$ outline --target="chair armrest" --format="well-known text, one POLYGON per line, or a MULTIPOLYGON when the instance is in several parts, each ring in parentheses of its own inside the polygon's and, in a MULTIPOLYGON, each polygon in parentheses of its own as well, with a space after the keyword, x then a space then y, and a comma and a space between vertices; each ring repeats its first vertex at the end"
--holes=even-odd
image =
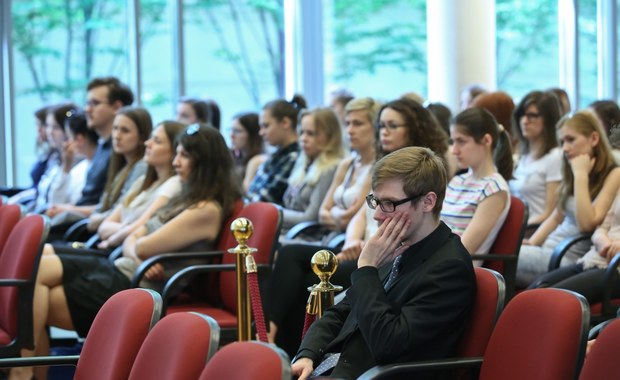
MULTIPOLYGON (((183 269, 173 275, 166 283, 162 292, 163 306, 162 315, 165 315, 167 305, 172 297, 178 293, 178 287, 184 283, 184 279, 190 278, 196 275, 204 273, 231 271, 236 271, 236 264, 207 264, 205 265, 193 265, 183 269)), ((257 264, 257 270, 270 270, 270 266, 266 264, 257 264)))
POLYGON ((615 283, 620 279, 620 275, 618 272, 618 268, 620 264, 620 255, 618 254, 613 257, 605 271, 603 283, 604 285, 603 291, 602 306, 602 311, 601 309, 602 316, 606 316, 612 319, 616 314, 618 306, 611 303, 615 283))
POLYGON ((343 232, 335 236, 331 239, 328 241, 327 246, 335 250, 341 250, 344 245, 344 243, 346 239, 346 233, 343 232))
POLYGON ((132 279, 131 287, 138 287, 147 270, 152 266, 156 264, 192 259, 208 259, 220 257, 225 253, 221 251, 206 251, 204 252, 190 252, 168 253, 157 255, 149 258, 141 263, 132 279))
POLYGON ((285 240, 292 240, 298 236, 302 233, 306 232, 310 232, 319 230, 323 227, 319 222, 315 221, 305 221, 307 222, 302 222, 295 225, 288 230, 285 236, 285 240))
POLYGON ((21 287, 25 286, 33 284, 31 283, 33 282, 29 279, 0 279, 0 286, 13 287, 21 287))
POLYGON ((75 248, 71 246, 57 245, 53 243, 54 250, 56 254, 82 255, 86 255, 89 254, 103 257, 107 257, 110 255, 110 251, 91 248, 75 248))
POLYGON ((67 355, 63 356, 51 356, 31 357, 23 358, 19 357, 15 358, 0 358, 0 368, 25 367, 48 366, 52 366, 71 365, 76 366, 79 359, 79 355, 67 355))
POLYGON ((580 234, 570 237, 564 239, 557 245, 552 254, 549 264, 548 271, 551 271, 560 267, 561 260, 572 246, 577 243, 584 240, 590 240, 592 233, 580 233, 580 234))
POLYGON ((79 237, 87 233, 87 226, 89 222, 89 218, 84 218, 79 220, 71 225, 66 231, 63 236, 63 240, 68 242, 75 241, 80 241, 79 237))
POLYGON ((472 260, 486 260, 490 261, 499 260, 503 261, 512 262, 517 261, 517 257, 516 255, 508 254, 495 254, 492 253, 488 254, 480 254, 472 255, 472 260))
POLYGON ((446 359, 442 360, 401 363, 388 365, 376 366, 363 373, 358 379, 359 380, 390 379, 396 374, 413 373, 423 371, 468 368, 478 368, 482 365, 483 358, 456 358, 454 359, 446 359))

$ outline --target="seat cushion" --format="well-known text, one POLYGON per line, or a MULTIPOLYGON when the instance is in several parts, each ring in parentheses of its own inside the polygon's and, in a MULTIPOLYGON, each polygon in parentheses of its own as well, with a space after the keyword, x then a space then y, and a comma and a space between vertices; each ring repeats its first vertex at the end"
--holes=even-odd
POLYGON ((188 312, 192 311, 208 315, 215 319, 220 327, 221 328, 237 328, 237 316, 223 309, 215 308, 205 304, 186 304, 184 305, 172 305, 167 308, 167 314, 175 313, 180 312, 188 312))

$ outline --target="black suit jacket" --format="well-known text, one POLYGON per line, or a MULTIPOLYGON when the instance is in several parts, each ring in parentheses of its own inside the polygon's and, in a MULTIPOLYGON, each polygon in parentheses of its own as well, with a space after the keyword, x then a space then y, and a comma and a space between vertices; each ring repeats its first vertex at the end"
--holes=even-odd
POLYGON ((399 276, 386 292, 383 285, 391 268, 391 264, 378 269, 373 267, 361 267, 351 275, 352 284, 342 302, 327 310, 322 317, 311 326, 303 341, 296 357, 307 357, 313 360, 316 367, 325 353, 340 352, 341 356, 331 376, 342 378, 355 378, 371 367, 376 365, 418 360, 440 359, 454 355, 458 341, 462 334, 472 306, 476 290, 475 276, 470 256, 459 239, 442 221, 435 230, 421 241, 412 246, 403 253, 399 276))

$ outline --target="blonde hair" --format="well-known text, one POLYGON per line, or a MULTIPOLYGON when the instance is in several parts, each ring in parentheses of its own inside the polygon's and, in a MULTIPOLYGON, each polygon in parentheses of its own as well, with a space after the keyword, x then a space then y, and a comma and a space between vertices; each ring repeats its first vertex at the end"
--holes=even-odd
MULTIPOLYGON (((589 174, 589 193, 593 201, 602 188, 608 174, 617 166, 614 160, 609 142, 601 124, 592 111, 586 110, 575 112, 572 116, 568 115, 559 120, 557 127, 558 130, 565 126, 572 128, 578 133, 589 138, 594 133, 599 134, 599 141, 597 145, 592 148, 592 155, 595 160, 594 165, 589 174)), ((560 186, 559 193, 558 205, 561 210, 565 210, 566 202, 570 196, 574 195, 574 176, 570 164, 564 155, 562 165, 562 172, 563 178, 560 186)))
POLYGON ((337 116, 331 108, 317 108, 311 111, 304 111, 300 116, 300 121, 306 116, 310 115, 314 117, 315 132, 317 136, 324 135, 326 139, 323 148, 317 157, 311 162, 305 153, 301 152, 296 162, 292 172, 289 178, 289 184, 294 185, 299 185, 304 182, 310 185, 315 185, 320 179, 325 172, 335 167, 344 156, 344 150, 341 129, 337 116))

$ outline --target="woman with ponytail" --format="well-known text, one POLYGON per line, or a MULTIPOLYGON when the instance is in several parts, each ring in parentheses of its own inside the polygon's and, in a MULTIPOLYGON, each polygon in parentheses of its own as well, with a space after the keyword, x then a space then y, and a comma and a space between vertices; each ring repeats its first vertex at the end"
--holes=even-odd
POLYGON ((488 253, 493 242, 507 215, 510 205, 510 194, 507 181, 511 179, 513 163, 510 137, 503 127, 497 123, 492 114, 483 108, 475 107, 466 110, 457 115, 450 131, 452 142, 452 152, 456 157, 460 169, 467 169, 466 173, 453 177, 449 183, 440 217, 456 234, 461 236, 463 244, 472 255, 488 253))
MULTIPOLYGON (((608 140, 601 124, 591 111, 580 111, 571 116, 566 116, 558 122, 557 128, 560 145, 563 152, 562 169, 562 180, 559 188, 558 201, 554 210, 529 239, 524 241, 519 254, 516 283, 518 287, 527 287, 539 276, 547 273, 550 258, 555 247, 565 238, 579 234, 593 232, 603 221, 613 202, 620 184, 620 170, 615 163, 608 140)), ((562 267, 574 264, 583 257, 590 247, 590 241, 582 241, 572 246, 562 261, 562 267)), ((547 279, 536 281, 536 283, 548 283, 547 279)))

